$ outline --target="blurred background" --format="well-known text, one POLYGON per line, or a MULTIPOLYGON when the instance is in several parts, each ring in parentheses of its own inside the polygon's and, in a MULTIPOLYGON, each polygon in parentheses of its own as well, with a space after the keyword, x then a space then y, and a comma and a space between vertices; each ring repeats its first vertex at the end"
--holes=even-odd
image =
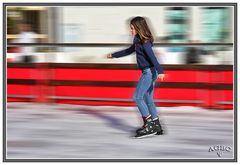
MULTIPOLYGON (((38 43, 96 43, 100 44, 121 43, 131 43, 132 39, 129 32, 129 18, 136 16, 143 16, 149 18, 151 26, 155 36, 155 43, 233 43, 233 7, 203 7, 199 6, 185 7, 149 6, 75 6, 55 7, 33 6, 9 6, 7 9, 7 39, 8 43, 15 42, 21 31, 20 25, 25 22, 30 28, 28 31, 34 32, 28 37, 33 38, 29 43, 33 42, 38 43)), ((209 46, 199 47, 197 51, 184 47, 168 47, 156 45, 154 49, 168 53, 162 56, 164 64, 185 64, 190 63, 213 64, 233 64, 233 47, 228 45, 216 46, 209 46), (196 58, 192 60, 187 57, 189 53, 196 58)), ((111 47, 111 45, 103 47, 97 45, 94 47, 83 47, 79 48, 75 47, 44 47, 37 47, 33 50, 29 50, 34 57, 36 62, 46 62, 99 63, 107 63, 110 61, 102 57, 106 54, 124 47, 111 47)), ((20 49, 9 47, 7 56, 8 60, 18 61, 16 53, 22 52, 20 49)), ((135 58, 130 56, 122 59, 113 60, 112 63, 135 63, 135 58)))
POLYGON ((132 105, 132 96, 136 83, 139 79, 140 73, 136 66, 136 59, 135 54, 121 58, 108 60, 105 56, 109 53, 126 48, 132 43, 129 26, 129 19, 136 16, 143 16, 148 19, 148 23, 155 37, 154 51, 157 58, 166 71, 166 78, 164 82, 158 82, 156 86, 156 103, 163 105, 186 105, 201 106, 209 108, 232 109, 233 101, 233 64, 234 60, 233 43, 233 7, 216 7, 196 6, 180 7, 158 6, 61 6, 56 7, 40 6, 7 6, 7 29, 8 93, 9 101, 65 102, 81 104, 122 105, 132 105), (185 95, 181 96, 183 91, 185 95))
POLYGON ((230 147, 231 151, 223 151, 221 157, 233 158, 233 126, 234 92, 233 88, 234 62, 234 6, 224 6, 106 6, 21 6, 14 6, 6 6, 7 44, 7 50, 6 55, 7 65, 7 158, 129 158, 181 158, 218 158, 215 152, 208 152, 210 146, 219 146, 230 147), (157 80, 154 99, 162 121, 167 133, 166 135, 137 141, 132 139, 130 135, 141 122, 138 110, 132 98, 141 73, 137 67, 135 54, 117 59, 107 59, 106 54, 126 48, 132 43, 128 20, 136 16, 143 16, 147 18, 155 38, 154 49, 155 54, 165 71, 166 76, 164 81, 157 80))

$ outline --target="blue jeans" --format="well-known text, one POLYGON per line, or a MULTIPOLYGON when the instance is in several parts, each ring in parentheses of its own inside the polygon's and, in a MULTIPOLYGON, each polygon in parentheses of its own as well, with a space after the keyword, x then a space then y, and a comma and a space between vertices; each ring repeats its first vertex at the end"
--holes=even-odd
POLYGON ((136 90, 133 98, 136 103, 139 110, 142 116, 145 117, 149 116, 151 113, 151 115, 153 119, 157 117, 158 117, 157 111, 153 100, 153 96, 154 90, 155 82, 157 78, 158 73, 157 72, 154 68, 146 68, 148 69, 144 69, 141 76, 136 88, 136 90))

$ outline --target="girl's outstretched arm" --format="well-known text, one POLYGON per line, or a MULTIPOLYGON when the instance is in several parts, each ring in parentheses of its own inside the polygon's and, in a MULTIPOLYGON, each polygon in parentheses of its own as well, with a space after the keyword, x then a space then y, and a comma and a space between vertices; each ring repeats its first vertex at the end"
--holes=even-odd
POLYGON ((135 50, 135 45, 134 44, 132 45, 128 48, 114 53, 112 55, 113 58, 117 58, 121 57, 126 56, 134 52, 135 50))

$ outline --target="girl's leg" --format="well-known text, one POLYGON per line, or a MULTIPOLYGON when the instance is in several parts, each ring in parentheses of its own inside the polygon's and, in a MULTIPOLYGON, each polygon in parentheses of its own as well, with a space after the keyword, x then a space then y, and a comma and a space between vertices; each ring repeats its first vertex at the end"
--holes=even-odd
POLYGON ((147 92, 144 96, 144 98, 148 107, 149 111, 151 115, 152 119, 154 119, 158 118, 158 114, 156 108, 156 107, 153 100, 154 90, 155 82, 157 78, 157 73, 154 69, 154 71, 152 71, 152 80, 151 85, 147 91, 147 92))
POLYGON ((145 69, 147 70, 144 70, 140 79, 137 85, 135 93, 133 98, 136 103, 139 110, 143 118, 144 117, 148 117, 150 114, 149 109, 148 111, 148 106, 146 104, 144 100, 144 96, 147 92, 152 83, 152 74, 150 69, 145 69))

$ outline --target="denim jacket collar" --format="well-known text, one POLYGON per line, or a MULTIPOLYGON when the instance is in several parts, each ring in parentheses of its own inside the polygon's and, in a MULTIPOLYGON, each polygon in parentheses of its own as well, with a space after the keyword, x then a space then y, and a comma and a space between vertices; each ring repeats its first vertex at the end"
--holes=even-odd
MULTIPOLYGON (((134 45, 135 44, 139 43, 142 44, 140 39, 136 36, 135 36, 133 40, 134 45)), ((153 46, 153 43, 150 44, 153 46)))
POLYGON ((139 43, 140 43, 140 39, 136 36, 134 36, 133 42, 134 44, 139 43))

